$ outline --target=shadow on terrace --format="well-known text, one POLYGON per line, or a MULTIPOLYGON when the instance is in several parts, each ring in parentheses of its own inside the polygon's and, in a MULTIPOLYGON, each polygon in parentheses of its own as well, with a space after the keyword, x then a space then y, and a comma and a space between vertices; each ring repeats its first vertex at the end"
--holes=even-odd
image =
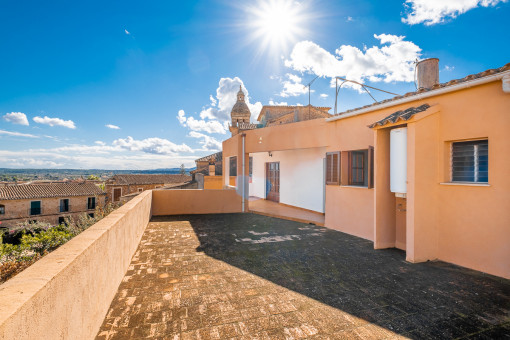
MULTIPOLYGON (((374 250, 372 242, 327 228, 252 214, 186 216, 201 244, 197 249, 214 258, 256 275, 284 287, 396 333, 413 338, 457 338, 474 334, 489 338, 501 338, 510 334, 510 286, 508 281, 442 262, 412 264, 405 261, 405 252, 396 249, 374 250)), ((181 220, 184 218, 168 216, 165 221, 181 220)))
POLYGON ((374 250, 371 242, 336 231, 313 225, 247 213, 237 214, 158 216, 152 218, 100 331, 98 338, 107 338, 111 335, 147 336, 177 334, 195 336, 223 338, 235 336, 251 336, 273 338, 388 338, 398 335, 411 338, 459 338, 475 336, 482 338, 502 338, 509 333, 510 286, 508 281, 441 262, 414 264, 407 263, 403 252, 396 250, 374 250), (125 323, 124 329, 116 326, 125 323))

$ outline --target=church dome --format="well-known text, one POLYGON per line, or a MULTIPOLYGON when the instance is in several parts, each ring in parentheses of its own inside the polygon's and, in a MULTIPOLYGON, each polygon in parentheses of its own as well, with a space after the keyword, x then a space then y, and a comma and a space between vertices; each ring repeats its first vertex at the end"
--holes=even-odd
POLYGON ((241 88, 241 86, 240 85, 240 89, 237 95, 237 101, 233 107, 231 113, 232 116, 237 116, 244 115, 250 117, 251 113, 247 105, 244 100, 244 93, 241 88))

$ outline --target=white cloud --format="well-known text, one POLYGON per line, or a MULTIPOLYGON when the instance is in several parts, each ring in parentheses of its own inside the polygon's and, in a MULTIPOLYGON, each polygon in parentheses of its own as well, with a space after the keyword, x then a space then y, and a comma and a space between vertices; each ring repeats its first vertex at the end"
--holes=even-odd
POLYGON ((94 143, 98 145, 102 146, 106 145, 106 143, 102 141, 95 141, 94 143))
POLYGON ((283 97, 297 96, 308 93, 308 88, 306 87, 301 83, 302 79, 301 77, 291 74, 286 74, 287 79, 282 82, 283 86, 283 90, 281 91, 280 96, 283 97))
POLYGON ((339 76, 360 82, 367 80, 374 82, 382 81, 386 82, 399 81, 410 82, 414 80, 414 62, 421 54, 421 48, 412 42, 404 41, 405 37, 386 34, 374 35, 382 46, 373 46, 363 51, 356 47, 348 45, 342 45, 332 54, 311 41, 304 41, 297 43, 294 47, 289 60, 285 60, 285 65, 295 71, 312 73, 319 76, 332 78, 339 76))
POLYGON ((444 22, 447 18, 456 18, 457 16, 477 7, 484 7, 495 6, 501 2, 505 2, 508 0, 427 0, 406 0, 405 5, 407 8, 407 18, 402 18, 402 22, 412 25, 423 23, 426 25, 432 25, 444 22))
POLYGON ((181 110, 178 111, 178 115, 177 117, 179 121, 182 126, 186 126, 186 120, 187 120, 185 116, 185 111, 181 109, 181 110))
POLYGON ((186 123, 189 128, 194 131, 203 131, 209 133, 214 133, 223 134, 227 133, 225 128, 219 121, 215 120, 211 120, 207 121, 203 120, 197 120, 192 117, 188 117, 186 123))
POLYGON ((55 149, 34 149, 10 151, 6 150, 0 150, 0 164, 12 168, 71 168, 122 169, 129 170, 144 169, 167 168, 178 167, 183 164, 188 167, 195 165, 194 161, 197 157, 193 155, 184 156, 180 155, 172 156, 156 154, 150 154, 125 150, 119 147, 113 147, 114 151, 97 153, 92 150, 90 146, 82 145, 74 145, 65 149, 61 148, 55 149), (86 151, 88 152, 77 152, 74 150, 86 151))
POLYGON ((456 68, 453 66, 445 65, 444 70, 445 71, 452 71, 456 68))
POLYGON ((182 126, 187 127, 193 131, 203 131, 208 133, 212 133, 225 134, 226 130, 225 126, 217 120, 198 120, 193 117, 186 117, 184 110, 179 110, 177 118, 182 126))
POLYGON ((4 120, 11 123, 15 124, 24 125, 28 126, 29 124, 27 117, 24 113, 20 112, 13 112, 9 113, 6 113, 3 117, 4 120))
POLYGON ((37 116, 33 118, 34 122, 51 126, 60 126, 72 129, 76 129, 75 123, 71 120, 66 120, 68 121, 58 118, 52 118, 45 116, 44 118, 37 116))
POLYGON ((222 143, 217 140, 213 137, 200 133, 193 131, 192 130, 189 134, 190 137, 201 139, 202 140, 198 143, 202 145, 202 151, 218 151, 222 149, 222 143))
POLYGON ((129 136, 124 139, 118 139, 113 142, 113 145, 117 146, 130 151, 141 151, 147 153, 154 154, 171 155, 175 155, 180 152, 194 152, 188 145, 184 144, 176 144, 166 139, 154 137, 141 140, 136 140, 129 136))
POLYGON ((211 94, 210 97, 211 106, 215 107, 217 103, 217 101, 211 94))
POLYGON ((124 31, 126 35, 130 35, 131 33, 126 29, 124 29, 124 31))
POLYGON ((320 93, 320 98, 325 99, 328 97, 328 94, 323 94, 325 93, 321 94, 320 93))
POLYGON ((4 130, 0 130, 0 135, 3 135, 17 137, 37 138, 39 138, 40 137, 35 135, 23 133, 17 132, 8 131, 4 130))
POLYGON ((353 17, 349 16, 348 16, 346 20, 346 22, 353 22, 354 21, 353 17))
POLYGON ((119 130, 120 128, 121 127, 112 124, 108 124, 104 126, 108 128, 110 129, 112 129, 119 130))
POLYGON ((259 102, 252 104, 250 98, 249 93, 241 79, 237 77, 231 78, 226 77, 220 79, 218 87, 216 91, 216 96, 212 98, 217 102, 203 109, 200 113, 200 118, 205 119, 217 120, 221 123, 230 121, 230 116, 231 110, 237 100, 237 94, 239 90, 239 86, 242 86, 243 91, 245 94, 245 101, 251 113, 252 121, 258 116, 263 105, 259 102))
POLYGON ((278 106, 286 106, 289 104, 286 102, 276 102, 272 100, 270 100, 269 103, 269 105, 278 106))

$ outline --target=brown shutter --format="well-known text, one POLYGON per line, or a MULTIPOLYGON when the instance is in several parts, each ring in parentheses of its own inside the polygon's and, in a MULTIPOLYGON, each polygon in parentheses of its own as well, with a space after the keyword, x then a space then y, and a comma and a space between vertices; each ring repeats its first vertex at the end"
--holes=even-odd
POLYGON ((331 152, 326 154, 326 184, 331 185, 339 185, 340 183, 340 152, 331 152))
POLYGON ((326 184, 328 184, 332 181, 331 176, 332 173, 331 169, 332 165, 331 157, 332 155, 328 153, 326 155, 326 184))
POLYGON ((369 146, 368 151, 368 188, 373 188, 374 186, 374 148, 373 146, 369 146))

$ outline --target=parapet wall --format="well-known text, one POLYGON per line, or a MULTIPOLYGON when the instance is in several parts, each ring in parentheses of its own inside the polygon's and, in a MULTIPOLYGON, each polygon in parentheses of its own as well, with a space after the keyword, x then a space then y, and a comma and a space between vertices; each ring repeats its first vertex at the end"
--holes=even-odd
POLYGON ((21 273, 0 286, 0 339, 91 339, 95 337, 103 321, 110 304, 127 269, 151 216, 152 192, 148 191, 142 193, 67 243, 41 259, 21 273))
POLYGON ((191 190, 185 189, 183 190, 154 190, 152 201, 152 215, 157 216, 171 215, 192 214, 228 213, 242 212, 242 207, 241 196, 234 190, 229 189, 221 190, 191 190))

